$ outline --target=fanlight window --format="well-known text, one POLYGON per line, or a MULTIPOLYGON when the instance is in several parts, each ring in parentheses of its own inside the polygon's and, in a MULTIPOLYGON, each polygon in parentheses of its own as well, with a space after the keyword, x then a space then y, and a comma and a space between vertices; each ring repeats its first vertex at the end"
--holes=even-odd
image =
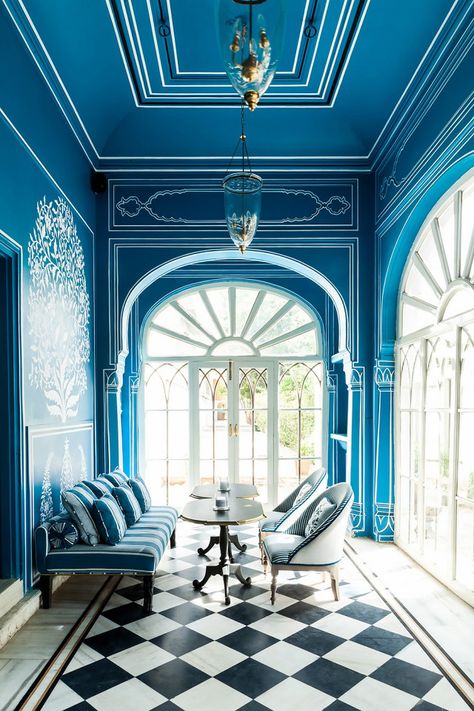
POLYGON ((311 313, 290 297, 263 287, 241 285, 231 286, 216 285, 203 287, 177 296, 158 309, 149 321, 145 339, 146 359, 159 358, 201 356, 223 357, 246 356, 306 356, 320 354, 321 346, 318 325, 311 313))
POLYGON ((403 337, 433 325, 446 318, 451 318, 474 308, 474 235, 473 231, 474 209, 474 178, 461 190, 456 191, 446 202, 427 226, 417 241, 405 276, 404 285, 401 295, 401 321, 399 325, 399 336, 403 337))
POLYGON ((441 579, 471 602, 474 588, 474 456, 472 446, 472 434, 474 430, 474 391, 473 386, 474 336, 474 181, 472 178, 447 198, 417 240, 407 265, 399 302, 399 337, 397 351, 397 507, 396 534, 398 543, 441 579))

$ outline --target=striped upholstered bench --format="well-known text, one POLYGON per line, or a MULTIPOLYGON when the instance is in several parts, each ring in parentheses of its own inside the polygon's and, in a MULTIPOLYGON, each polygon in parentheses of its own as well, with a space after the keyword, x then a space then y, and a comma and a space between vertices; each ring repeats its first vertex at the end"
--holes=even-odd
POLYGON ((36 559, 42 594, 42 607, 49 608, 51 603, 52 576, 57 575, 86 574, 142 576, 144 589, 144 608, 149 611, 152 606, 153 585, 154 575, 169 542, 172 548, 176 545, 175 532, 177 512, 174 508, 166 506, 152 506, 147 512, 142 514, 139 520, 127 529, 121 541, 114 545, 100 543, 94 546, 78 543, 67 549, 52 549, 49 544, 48 530, 54 521, 69 520, 69 514, 61 514, 40 525, 35 532, 36 559))

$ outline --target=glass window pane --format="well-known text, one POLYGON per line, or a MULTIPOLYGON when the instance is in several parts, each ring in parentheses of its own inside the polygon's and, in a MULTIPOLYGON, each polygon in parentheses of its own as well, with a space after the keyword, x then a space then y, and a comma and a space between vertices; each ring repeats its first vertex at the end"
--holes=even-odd
POLYGON ((462 199, 462 211, 461 234, 461 268, 463 273, 466 266, 466 261, 468 253, 471 236, 474 223, 474 181, 470 181, 470 184, 463 190, 462 199))
POLYGON ((454 195, 439 214, 438 219, 442 239, 442 243, 446 256, 452 281, 456 276, 454 259, 455 247, 454 210, 454 195))
POLYGON ((432 304, 433 306, 437 306, 438 299, 435 293, 423 274, 414 265, 409 272, 405 287, 405 292, 411 296, 415 297, 432 304))
POLYGON ((257 333, 260 328, 271 319, 276 312, 288 301, 288 298, 284 296, 278 295, 272 292, 267 292, 247 334, 246 337, 250 339, 252 338, 253 334, 257 333))
POLYGON ((425 264, 442 290, 446 287, 446 283, 444 277, 442 268, 432 231, 431 226, 425 230, 424 234, 421 238, 421 244, 417 249, 425 264))
POLYGON ((257 343, 270 340, 295 329, 312 321, 312 317, 298 305, 295 305, 274 324, 257 339, 257 343))
POLYGON ((402 320, 401 335, 407 335, 427 327, 434 323, 434 315, 433 315, 426 311, 415 307, 410 304, 402 304, 402 320))
POLYGON ((178 311, 169 304, 160 309, 153 319, 153 323, 166 329, 202 342, 210 345, 211 339, 195 326, 178 311))
POLYGON ((181 356, 202 355, 206 353, 206 348, 191 344, 158 332, 150 328, 147 333, 146 348, 147 352, 150 357, 166 357, 181 356))
POLYGON ((458 472, 458 495, 474 502, 474 449, 473 445, 474 427, 474 412, 461 412, 459 418, 459 449, 458 472))
POLYGON ((214 321, 206 306, 202 300, 198 292, 194 292, 194 293, 181 296, 177 299, 177 301, 181 307, 189 313, 195 320, 199 322, 208 333, 216 338, 220 338, 220 334, 214 321))
POLYGON ((474 325, 472 324, 463 328, 461 335, 461 364, 460 387, 460 408, 474 408, 474 325))
POLYGON ((456 548, 456 579, 470 591, 474 590, 474 507, 461 503, 457 507, 457 525, 456 548))
POLYGON ((314 330, 290 339, 261 349, 263 355, 299 356, 308 355, 310 356, 317 353, 316 348, 316 339, 314 330))
POLYGON ((244 288, 236 288, 236 334, 239 335, 241 334, 256 298, 258 293, 258 289, 244 288))
POLYGON ((280 458, 294 458, 299 456, 299 437, 300 433, 299 428, 299 416, 298 412, 287 412, 281 411, 279 417, 279 454, 280 458))
POLYGON ((229 307, 228 288, 209 288, 207 292, 208 297, 223 331, 226 336, 230 336, 230 322, 229 307))
POLYGON ((212 356, 227 356, 250 355, 254 355, 254 351, 251 346, 242 341, 232 339, 219 344, 213 348, 211 352, 212 356))

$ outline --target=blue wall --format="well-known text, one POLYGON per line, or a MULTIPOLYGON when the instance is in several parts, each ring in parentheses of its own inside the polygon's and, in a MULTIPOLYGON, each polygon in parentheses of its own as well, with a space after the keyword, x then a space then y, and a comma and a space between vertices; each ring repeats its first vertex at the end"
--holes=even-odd
MULTIPOLYGON (((12 375, 19 388, 18 423, 21 429, 12 480, 18 506, 15 516, 21 538, 11 575, 23 578, 26 588, 31 584, 33 564, 31 549, 32 529, 42 516, 60 507, 59 489, 73 481, 91 475, 93 464, 94 378, 94 266, 95 199, 89 187, 90 167, 64 118, 2 6, 0 10, 0 44, 3 56, 16 71, 2 71, 0 78, 1 107, 0 112, 0 251, 11 259, 18 282, 12 294, 19 316, 16 338, 19 348, 12 375)), ((7 477, 8 471, 1 471, 0 476, 7 477)), ((0 507, 9 503, 0 500, 0 507)))

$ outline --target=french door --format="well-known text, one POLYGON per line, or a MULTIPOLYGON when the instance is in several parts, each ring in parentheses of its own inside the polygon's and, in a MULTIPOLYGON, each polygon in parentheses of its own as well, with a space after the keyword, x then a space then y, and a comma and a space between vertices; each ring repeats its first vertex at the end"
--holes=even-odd
POLYGON ((254 484, 258 489, 261 500, 266 502, 272 499, 274 463, 274 424, 275 408, 270 406, 277 383, 275 363, 262 364, 261 358, 257 361, 237 359, 219 362, 214 360, 190 362, 190 404, 192 441, 191 446, 191 479, 193 483, 215 483, 221 478, 228 478, 232 482, 254 484))

